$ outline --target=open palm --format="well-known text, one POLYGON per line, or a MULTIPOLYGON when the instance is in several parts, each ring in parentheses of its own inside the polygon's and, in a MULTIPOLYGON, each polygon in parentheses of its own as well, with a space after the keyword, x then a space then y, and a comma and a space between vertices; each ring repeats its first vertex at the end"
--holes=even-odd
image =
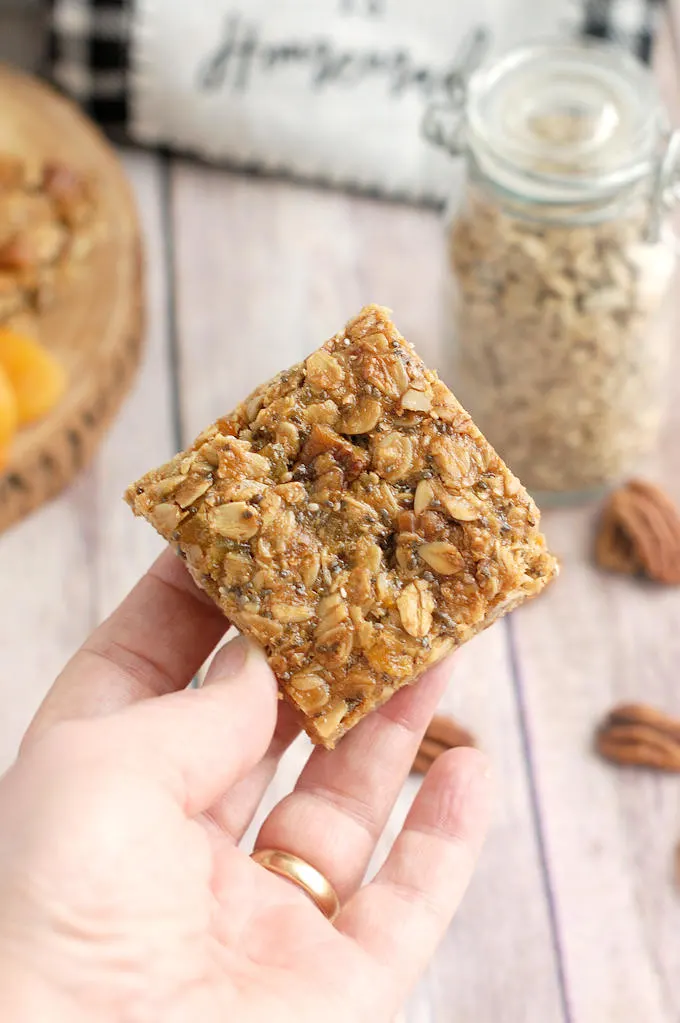
POLYGON ((310 862, 332 882, 344 907, 333 925, 301 890, 257 865, 239 845, 283 751, 298 732, 288 708, 277 705, 275 683, 262 655, 242 638, 221 649, 201 691, 183 688, 227 628, 219 612, 195 589, 181 562, 165 554, 110 620, 101 627, 62 673, 30 729, 16 764, 0 783, 0 984, 10 1020, 124 1021, 128 1023, 224 1023, 390 1021, 437 945, 465 888, 485 826, 488 797, 485 761, 472 750, 451 751, 435 763, 381 872, 362 889, 363 874, 446 679, 441 666, 359 725, 333 753, 315 750, 292 793, 274 808, 262 827, 256 846, 287 850, 310 862))

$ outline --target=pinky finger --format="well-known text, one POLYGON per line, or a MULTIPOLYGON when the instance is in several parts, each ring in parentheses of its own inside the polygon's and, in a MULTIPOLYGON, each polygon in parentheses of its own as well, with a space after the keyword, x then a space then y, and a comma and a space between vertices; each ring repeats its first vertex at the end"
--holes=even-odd
POLYGON ((475 749, 457 749, 439 758, 429 771, 404 825, 384 865, 373 881, 361 890, 346 904, 335 926, 352 938, 389 972, 393 995, 405 996, 427 964, 452 919, 468 884, 487 830, 491 799, 488 760, 475 749))

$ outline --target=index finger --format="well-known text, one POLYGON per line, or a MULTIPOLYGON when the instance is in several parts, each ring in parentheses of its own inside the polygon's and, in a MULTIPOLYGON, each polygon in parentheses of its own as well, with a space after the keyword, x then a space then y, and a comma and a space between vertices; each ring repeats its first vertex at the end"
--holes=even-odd
POLYGON ((30 727, 23 743, 32 741, 47 728, 61 720, 106 715, 132 703, 185 688, 230 625, 215 604, 197 588, 182 561, 169 550, 162 554, 114 613, 94 632, 66 666, 48 693, 30 727))

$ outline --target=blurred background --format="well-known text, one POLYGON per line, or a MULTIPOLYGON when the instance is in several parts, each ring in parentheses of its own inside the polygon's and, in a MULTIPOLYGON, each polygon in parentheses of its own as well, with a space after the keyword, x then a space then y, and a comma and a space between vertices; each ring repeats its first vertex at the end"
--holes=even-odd
MULTIPOLYGON (((410 1023, 674 1023, 680 1020, 680 660, 680 435, 675 204, 680 176, 680 9, 674 0, 474 0, 292 0, 0 1, 0 154, 26 160, 28 171, 0 188, 0 366, 30 367, 29 393, 46 396, 37 411, 0 411, 0 698, 0 771, 10 764, 29 720, 64 662, 142 574, 163 544, 120 499, 127 484, 183 446, 260 382, 308 354, 369 301, 390 306, 399 329, 448 383, 541 503, 549 542, 562 561, 562 576, 541 599, 477 638, 459 653, 442 707, 473 732, 494 763, 500 788, 492 833, 465 904, 403 1017, 410 1023), (650 736, 614 734, 609 761, 597 753, 593 737, 612 709, 625 702, 657 708, 670 744, 659 770, 648 769, 650 736), (49 79, 105 130, 109 145, 35 81, 49 79), (620 489, 633 476, 654 485, 642 493, 620 489)), ((285 759, 262 812, 289 789, 308 752, 301 739, 285 759)), ((411 776, 377 855, 382 857, 419 785, 411 776)))

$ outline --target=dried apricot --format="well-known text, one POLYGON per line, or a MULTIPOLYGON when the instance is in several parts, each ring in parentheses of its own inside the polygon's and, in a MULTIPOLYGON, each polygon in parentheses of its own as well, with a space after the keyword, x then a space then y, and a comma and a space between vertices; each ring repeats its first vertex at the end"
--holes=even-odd
MULTIPOLYGON (((0 367, 6 375, 15 394, 19 425, 27 424, 47 414, 56 404, 64 392, 66 385, 66 372, 53 355, 32 338, 0 327, 0 367)), ((2 442, 2 434, 0 429, 0 445, 2 442)))
POLYGON ((0 366, 0 468, 5 464, 7 450, 18 425, 18 415, 17 400, 8 376, 0 366))

